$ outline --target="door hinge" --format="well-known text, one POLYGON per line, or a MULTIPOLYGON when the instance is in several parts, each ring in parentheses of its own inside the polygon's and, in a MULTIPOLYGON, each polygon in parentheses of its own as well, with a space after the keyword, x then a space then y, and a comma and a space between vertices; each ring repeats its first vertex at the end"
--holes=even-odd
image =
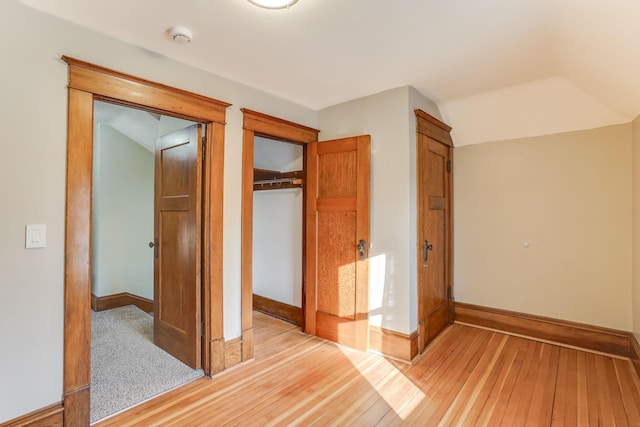
POLYGON ((206 144, 204 140, 203 139, 202 148, 202 155, 203 159, 206 158, 206 144))
POLYGON ((203 337, 204 337, 204 321, 201 321, 200 326, 200 336, 203 337))
POLYGON ((451 172, 452 166, 452 162, 451 160, 447 160, 446 165, 447 172, 451 172))
POLYGON ((450 286, 448 287, 447 288, 447 299, 451 300, 452 299, 452 295, 451 288, 450 286))

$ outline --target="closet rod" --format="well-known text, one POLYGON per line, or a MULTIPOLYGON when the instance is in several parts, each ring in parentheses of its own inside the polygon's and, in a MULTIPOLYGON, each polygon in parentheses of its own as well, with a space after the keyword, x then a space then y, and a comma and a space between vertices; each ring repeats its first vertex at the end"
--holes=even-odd
POLYGON ((277 178, 275 179, 274 179, 254 181, 254 185, 269 185, 294 184, 302 184, 303 180, 299 178, 277 178))

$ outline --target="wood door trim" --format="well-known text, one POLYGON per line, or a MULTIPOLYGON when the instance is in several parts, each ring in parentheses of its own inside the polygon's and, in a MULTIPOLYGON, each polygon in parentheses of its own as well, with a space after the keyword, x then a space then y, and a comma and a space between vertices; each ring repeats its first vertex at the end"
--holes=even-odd
POLYGON ((455 321, 466 324, 476 325, 501 331, 523 335, 539 339, 629 358, 633 359, 631 339, 636 339, 631 332, 624 331, 535 315, 495 308, 457 302, 455 302, 455 321))
POLYGON ((416 116, 416 120, 417 132, 428 136, 448 146, 453 147, 453 142, 450 133, 452 128, 443 122, 427 113, 417 108, 414 112, 416 116))
POLYGON ((219 372, 224 365, 223 337, 222 286, 222 189, 224 130, 226 108, 229 104, 134 77, 64 56, 63 59, 69 66, 67 159, 65 239, 64 360, 63 384, 64 424, 70 426, 89 425, 90 349, 90 314, 91 292, 90 288, 93 127, 93 103, 96 98, 205 123, 207 127, 208 143, 212 144, 204 163, 205 206, 203 216, 205 231, 203 242, 204 269, 202 287, 205 314, 204 339, 210 345, 205 347, 203 365, 206 374, 219 372))
POLYGON ((226 110, 231 104, 179 89, 126 74, 66 56, 61 57, 69 66, 69 87, 80 90, 93 93, 95 97, 127 106, 143 106, 146 111, 152 110, 159 113, 168 112, 173 116, 199 122, 212 122, 225 123, 226 110), (176 104, 180 104, 180 109, 174 108, 176 104))
MULTIPOLYGON (((241 226, 241 303, 242 357, 243 361, 253 358, 253 337, 252 324, 253 290, 252 277, 253 255, 253 202, 254 160, 254 139, 256 135, 299 144, 305 146, 309 143, 317 141, 319 130, 315 129, 261 113, 245 108, 241 108, 243 115, 242 191, 241 226)), ((304 296, 307 291, 307 280, 304 265, 304 260, 307 255, 305 242, 303 241, 303 290, 303 314, 304 312, 304 296)), ((306 216, 306 191, 303 191, 303 231, 307 228, 305 226, 306 216)), ((306 159, 306 149, 303 149, 303 158, 306 159)))
MULTIPOLYGON (((420 109, 413 110, 416 116, 416 167, 417 215, 418 220, 416 241, 417 275, 418 284, 417 288, 418 308, 418 348, 421 353, 426 343, 425 339, 427 332, 427 326, 423 317, 424 305, 424 297, 422 287, 420 283, 423 273, 421 254, 422 244, 420 237, 424 226, 425 213, 420 198, 426 191, 422 184, 421 176, 423 167, 421 163, 423 146, 420 142, 421 135, 441 143, 446 146, 452 164, 451 153, 453 144, 450 134, 451 127, 420 109)), ((453 303, 453 201, 452 170, 449 170, 448 179, 448 190, 449 194, 448 213, 446 219, 446 238, 448 249, 446 256, 448 257, 447 270, 448 285, 451 290, 448 311, 449 323, 453 322, 454 309, 453 303)))
POLYGON ((241 108, 243 115, 243 127, 248 130, 252 130, 256 135, 288 141, 300 144, 304 144, 317 141, 318 139, 319 130, 255 111, 245 108, 241 108))
POLYGON ((369 342, 369 256, 370 233, 371 167, 371 137, 368 135, 356 136, 357 160, 356 160, 358 167, 357 174, 357 203, 356 212, 366 212, 366 215, 358 215, 357 222, 357 239, 365 238, 366 252, 367 255, 364 260, 356 260, 356 277, 361 279, 357 280, 355 292, 356 298, 356 315, 357 323, 356 348, 367 350, 369 342), (366 179, 361 179, 361 177, 366 177, 366 179))

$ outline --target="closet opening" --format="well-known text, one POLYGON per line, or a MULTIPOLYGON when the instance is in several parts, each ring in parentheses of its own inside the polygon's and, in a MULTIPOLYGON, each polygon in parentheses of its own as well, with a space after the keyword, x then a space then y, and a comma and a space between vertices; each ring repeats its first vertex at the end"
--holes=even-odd
POLYGON ((254 136, 253 195, 253 263, 252 267, 253 287, 252 301, 254 310, 282 319, 301 327, 303 326, 302 294, 303 285, 304 245, 304 186, 305 176, 303 156, 304 148, 300 145, 258 136, 254 136))
POLYGON ((240 361, 254 359, 254 342, 266 339, 260 325, 274 317, 281 318, 306 332, 305 306, 308 278, 307 265, 309 253, 306 247, 306 217, 307 191, 306 174, 308 145, 318 141, 318 130, 243 108, 243 143, 241 248, 242 328, 240 361), (258 323, 254 326, 254 316, 258 323))

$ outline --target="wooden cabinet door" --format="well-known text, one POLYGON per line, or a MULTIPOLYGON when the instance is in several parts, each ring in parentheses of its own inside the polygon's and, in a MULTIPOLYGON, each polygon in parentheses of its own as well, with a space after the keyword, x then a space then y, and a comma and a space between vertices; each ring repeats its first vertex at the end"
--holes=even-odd
POLYGON ((306 332, 346 345, 363 350, 368 346, 368 262, 370 187, 370 136, 355 137, 307 144, 307 229, 305 319, 306 332))
POLYGON ((154 291, 154 340, 155 344, 193 368, 198 368, 201 364, 200 324, 201 320, 200 270, 201 208, 201 125, 194 125, 156 139, 155 160, 155 234, 154 291))
POLYGON ((423 134, 418 134, 417 138, 419 191, 418 202, 419 215, 418 234, 418 259, 420 343, 420 350, 432 339, 448 325, 450 317, 449 291, 450 277, 450 225, 451 193, 450 166, 451 148, 423 134))

